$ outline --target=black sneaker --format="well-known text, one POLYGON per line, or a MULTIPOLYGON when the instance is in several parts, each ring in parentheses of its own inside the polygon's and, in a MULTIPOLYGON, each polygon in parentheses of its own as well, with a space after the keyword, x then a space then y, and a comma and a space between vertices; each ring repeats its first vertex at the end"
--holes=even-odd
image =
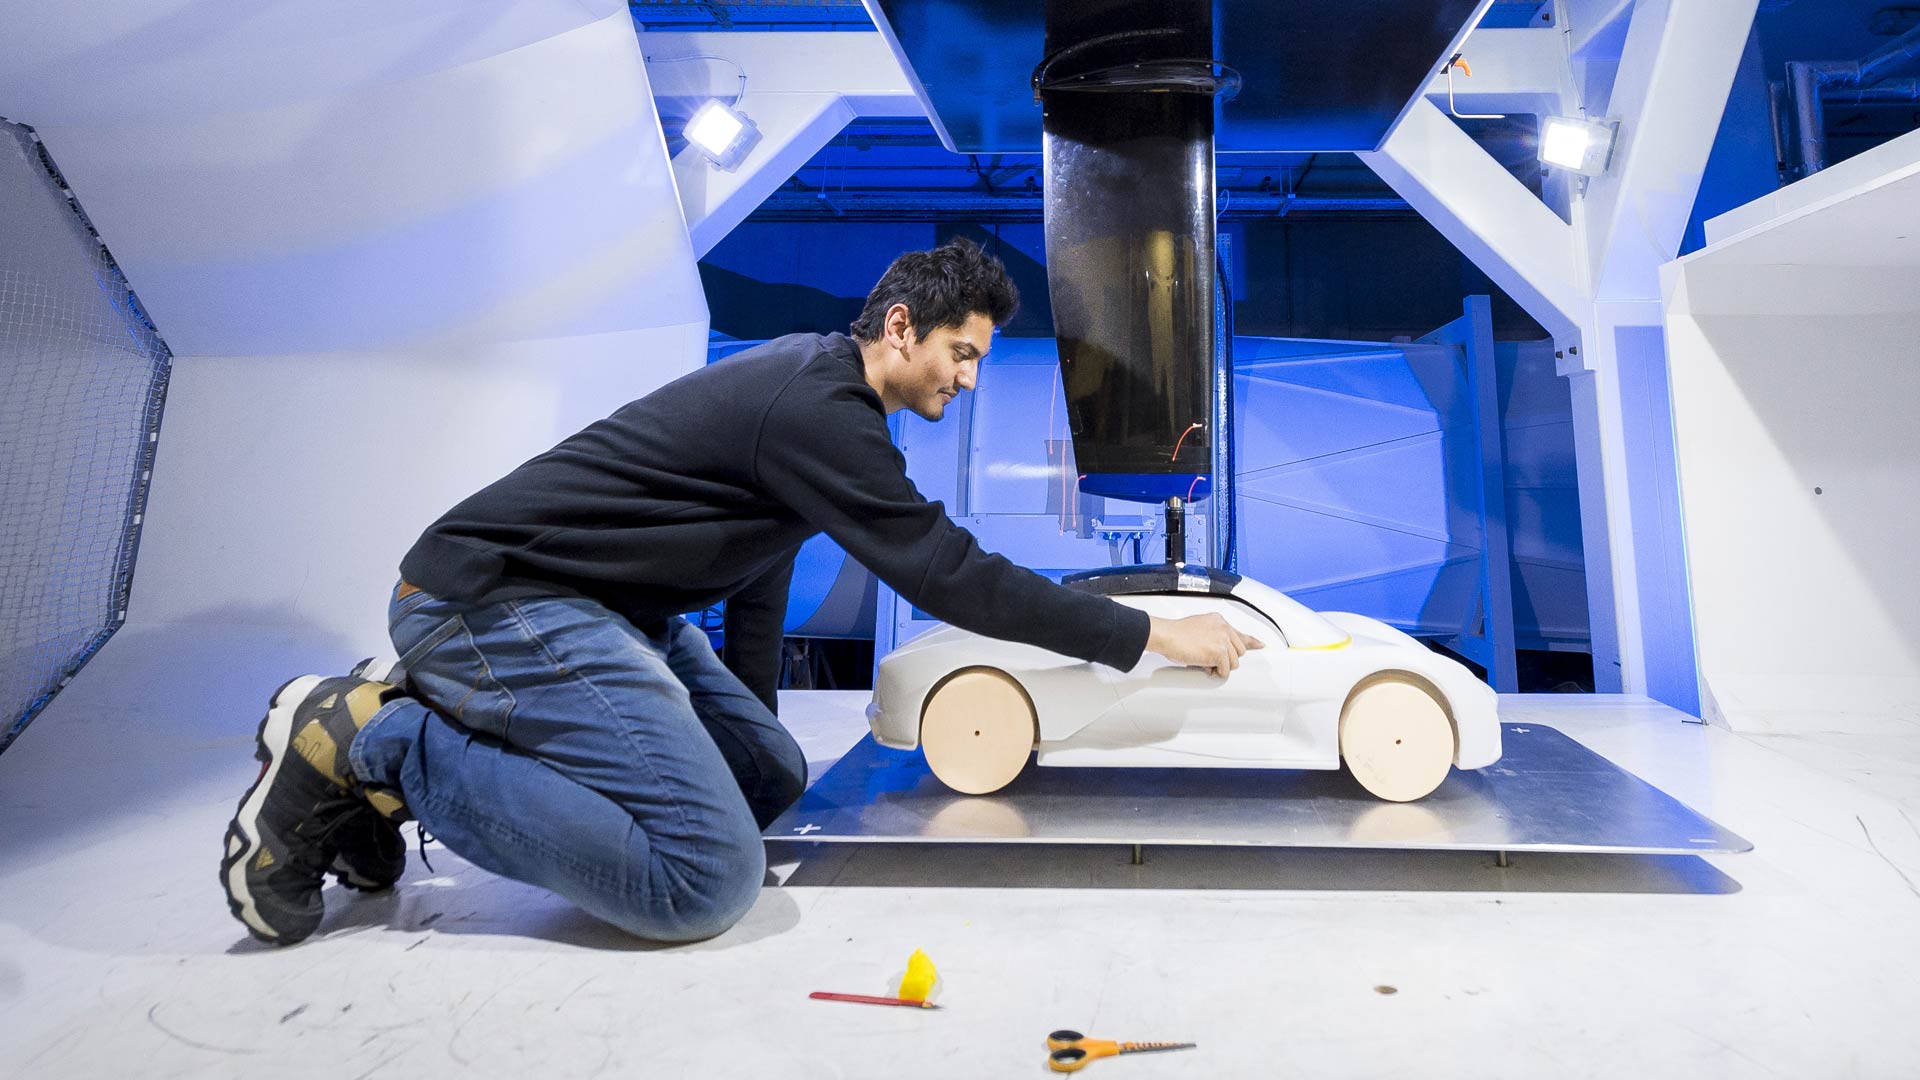
POLYGON ((370 806, 362 804, 353 814, 350 820, 342 823, 333 836, 338 845, 338 853, 330 868, 340 885, 363 892, 383 892, 397 883, 404 873, 406 865, 406 844, 397 826, 370 806))
POLYGON ((262 763, 261 774, 245 794, 227 831, 220 875, 233 913, 255 937, 272 944, 293 944, 310 935, 320 922, 323 909, 320 891, 324 875, 338 858, 341 838, 364 826, 370 805, 359 793, 347 767, 346 753, 353 736, 397 690, 394 686, 353 676, 329 678, 311 675, 292 680, 276 693, 258 731, 256 756, 262 763))

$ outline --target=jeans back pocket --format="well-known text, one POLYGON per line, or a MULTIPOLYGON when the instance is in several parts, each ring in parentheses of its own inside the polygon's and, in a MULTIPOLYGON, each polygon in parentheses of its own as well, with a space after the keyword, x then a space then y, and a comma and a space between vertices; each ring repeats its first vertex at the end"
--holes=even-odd
POLYGON ((463 615, 424 612, 417 608, 398 617, 390 630, 414 694, 467 729, 505 741, 515 700, 511 692, 499 682, 487 660, 476 645, 463 615))

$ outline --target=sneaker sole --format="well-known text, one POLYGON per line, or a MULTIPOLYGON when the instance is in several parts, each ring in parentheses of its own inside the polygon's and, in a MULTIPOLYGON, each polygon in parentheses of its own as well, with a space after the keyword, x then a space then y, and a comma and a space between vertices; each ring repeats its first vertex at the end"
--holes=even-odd
POLYGON ((267 795, 290 748, 294 714, 299 703, 322 681, 322 676, 307 675, 289 681, 276 691, 256 733, 257 755, 267 766, 243 796, 227 832, 226 853, 221 865, 221 880, 234 915, 243 922, 257 939, 274 944, 280 943, 282 935, 267 924, 261 916, 246 879, 246 867, 261 847, 258 819, 267 795))
POLYGON ((362 877, 346 866, 343 861, 337 861, 329 870, 334 876, 337 883, 344 887, 358 892, 371 893, 379 893, 389 891, 397 885, 398 879, 391 881, 381 881, 362 877))

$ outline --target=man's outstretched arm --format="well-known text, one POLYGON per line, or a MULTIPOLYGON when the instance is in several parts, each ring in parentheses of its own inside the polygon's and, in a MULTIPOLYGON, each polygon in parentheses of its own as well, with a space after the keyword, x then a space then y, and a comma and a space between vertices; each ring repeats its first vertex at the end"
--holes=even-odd
POLYGON ((1123 670, 1131 669, 1147 647, 1179 663, 1206 667, 1224 675, 1255 642, 1214 614, 1166 621, 1108 599, 1061 587, 980 548, 969 532, 953 523, 939 504, 925 501, 904 474, 904 460, 890 441, 881 412, 855 390, 839 390, 776 403, 763 430, 756 467, 761 480, 786 503, 910 601, 946 621, 989 636, 1031 644, 1123 670))

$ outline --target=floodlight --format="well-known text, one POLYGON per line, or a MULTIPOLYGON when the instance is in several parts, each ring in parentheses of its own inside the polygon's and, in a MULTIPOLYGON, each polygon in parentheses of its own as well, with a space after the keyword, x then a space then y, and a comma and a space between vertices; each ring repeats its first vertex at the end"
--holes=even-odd
POLYGON ((730 171, 737 167, 761 137, 758 128, 747 115, 714 99, 703 104, 688 121, 683 132, 688 141, 697 147, 720 169, 730 171))
POLYGON ((1607 120, 1593 121, 1554 116, 1542 119, 1539 143, 1539 159, 1546 164, 1587 176, 1599 176, 1607 170, 1619 121, 1607 120))

